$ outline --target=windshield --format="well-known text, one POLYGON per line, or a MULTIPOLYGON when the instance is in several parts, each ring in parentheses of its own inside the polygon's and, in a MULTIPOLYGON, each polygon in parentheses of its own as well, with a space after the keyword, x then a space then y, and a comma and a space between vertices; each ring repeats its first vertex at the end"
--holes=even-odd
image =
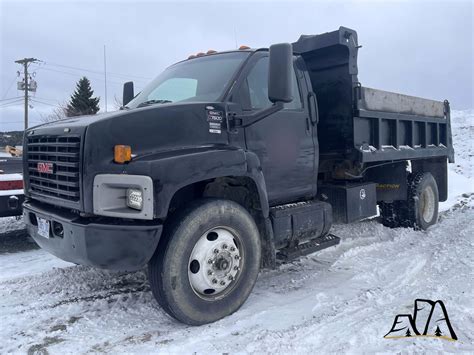
POLYGON ((131 108, 141 107, 153 104, 176 102, 208 102, 217 101, 224 91, 230 80, 241 64, 249 54, 248 52, 233 52, 221 54, 206 56, 178 63, 168 68, 156 78, 136 97, 125 106, 131 108))

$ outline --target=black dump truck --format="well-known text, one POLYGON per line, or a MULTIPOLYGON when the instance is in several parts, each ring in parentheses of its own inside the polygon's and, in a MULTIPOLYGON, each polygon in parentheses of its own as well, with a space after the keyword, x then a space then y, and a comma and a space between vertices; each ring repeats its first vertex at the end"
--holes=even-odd
POLYGON ((453 160, 449 104, 367 88, 360 85, 357 65, 358 39, 355 30, 342 27, 334 32, 303 36, 293 44, 285 43, 259 49, 244 47, 233 51, 199 53, 168 68, 135 96, 131 82, 124 84, 124 106, 120 111, 94 116, 72 118, 31 128, 25 132, 23 157, 25 189, 24 217, 29 233, 42 248, 63 259, 78 264, 118 270, 138 270, 147 266, 152 292, 165 311, 185 324, 198 325, 215 321, 236 311, 247 299, 262 267, 274 268, 280 258, 284 261, 337 244, 340 239, 329 233, 332 223, 349 223, 380 215, 380 222, 389 227, 411 227, 424 230, 437 222, 439 202, 447 199, 447 164, 453 160))

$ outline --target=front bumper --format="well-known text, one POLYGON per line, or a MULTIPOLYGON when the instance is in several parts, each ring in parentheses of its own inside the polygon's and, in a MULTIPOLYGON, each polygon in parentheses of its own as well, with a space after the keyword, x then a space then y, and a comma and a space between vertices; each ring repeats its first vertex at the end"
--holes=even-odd
POLYGON ((41 248, 62 259, 73 263, 107 269, 130 271, 138 270, 145 266, 155 251, 161 236, 163 226, 150 221, 138 222, 102 218, 99 223, 94 219, 82 218, 76 214, 31 200, 23 204, 24 221, 29 234, 41 248), (48 220, 50 224, 49 239, 38 234, 38 217, 48 220), (62 227, 62 237, 52 225, 57 227, 59 223, 62 227))

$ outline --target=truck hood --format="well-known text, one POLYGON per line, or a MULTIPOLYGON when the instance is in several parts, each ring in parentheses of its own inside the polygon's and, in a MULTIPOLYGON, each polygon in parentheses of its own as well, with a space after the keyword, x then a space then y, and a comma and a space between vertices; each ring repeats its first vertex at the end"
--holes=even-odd
POLYGON ((35 131, 35 133, 43 133, 50 130, 55 130, 58 128, 83 128, 96 121, 113 117, 120 115, 123 111, 113 111, 115 112, 104 113, 95 115, 91 115, 77 116, 64 119, 56 121, 45 123, 32 127, 27 130, 27 133, 31 131, 35 131))
POLYGON ((84 124, 86 127, 84 151, 86 161, 93 157, 95 161, 107 158, 110 162, 113 157, 113 147, 118 144, 128 145, 132 147, 132 154, 138 158, 142 156, 164 151, 194 147, 205 145, 228 144, 227 132, 224 126, 224 109, 222 104, 214 103, 209 104, 203 103, 187 103, 183 104, 170 104, 156 105, 137 109, 120 111, 102 116, 81 118, 72 121, 66 120, 60 124, 67 126, 84 124), (219 111, 222 118, 219 133, 213 133, 208 117, 210 111, 219 111))
POLYGON ((130 110, 124 110, 96 115, 74 117, 33 127, 26 131, 26 135, 78 135, 83 137, 83 147, 86 159, 94 157, 95 161, 106 153, 110 161, 113 157, 113 148, 116 144, 131 145, 133 155, 138 157, 162 151, 205 145, 227 144, 228 138, 225 126, 225 111, 222 103, 177 103, 156 105, 130 110), (208 118, 212 110, 220 113, 222 120, 211 124, 208 118), (222 129, 216 131, 216 125, 222 129))

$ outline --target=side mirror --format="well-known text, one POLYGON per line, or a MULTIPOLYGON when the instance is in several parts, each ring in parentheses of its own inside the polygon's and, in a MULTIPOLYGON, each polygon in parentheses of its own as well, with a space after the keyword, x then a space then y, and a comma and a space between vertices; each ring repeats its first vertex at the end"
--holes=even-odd
POLYGON ((293 77, 292 73, 293 69, 293 53, 291 44, 286 43, 277 44, 271 45, 269 49, 269 66, 268 89, 269 100, 274 103, 279 102, 287 103, 293 101, 292 83, 293 77))
POLYGON ((291 44, 287 43, 283 43, 270 46, 269 51, 269 64, 268 87, 268 96, 273 105, 250 114, 239 115, 233 114, 229 119, 229 127, 231 132, 235 132, 234 128, 241 127, 248 127, 274 113, 278 112, 284 108, 284 104, 293 101, 293 53, 291 44))
POLYGON ((123 102, 122 105, 124 106, 128 104, 134 97, 134 85, 132 81, 124 83, 123 88, 123 99, 122 97, 123 102))

